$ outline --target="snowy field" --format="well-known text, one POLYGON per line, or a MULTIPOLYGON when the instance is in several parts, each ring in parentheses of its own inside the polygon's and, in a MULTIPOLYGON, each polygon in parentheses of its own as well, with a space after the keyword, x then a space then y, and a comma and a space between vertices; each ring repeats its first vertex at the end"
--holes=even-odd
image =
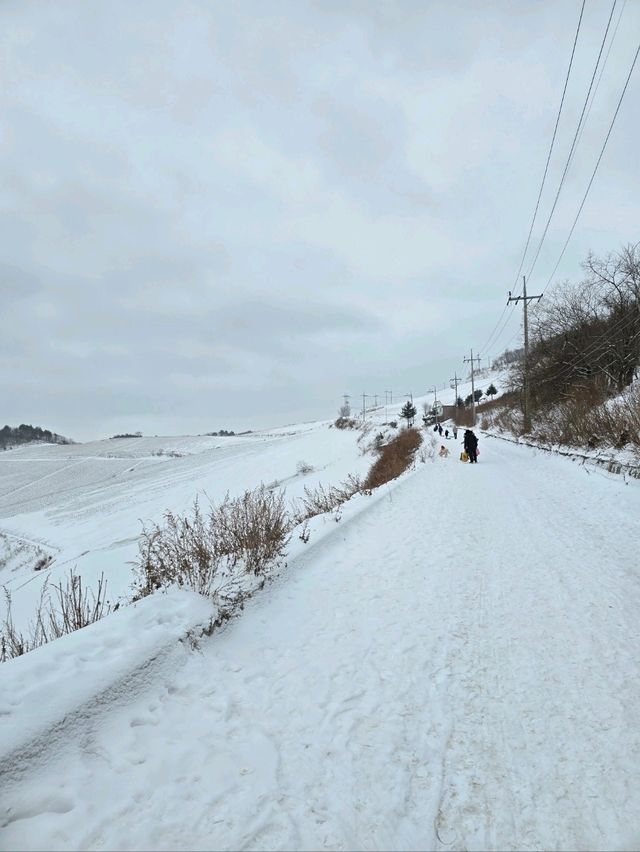
MULTIPOLYGON (((234 620, 211 638, 198 635, 211 610, 205 598, 178 591, 145 599, 86 629, 1 666, 0 849, 635 849, 640 843, 640 619, 639 548, 640 484, 493 438, 481 436, 479 465, 463 465, 451 440, 449 458, 430 457, 396 482, 347 503, 340 520, 314 518, 308 545, 293 536, 286 569, 234 620)), ((372 458, 360 455, 355 433, 329 429, 327 424, 310 424, 237 439, 194 438, 150 439, 10 451, 12 487, 3 479, 1 530, 23 544, 3 573, 27 591, 42 579, 24 564, 25 540, 55 556, 50 571, 63 570, 76 553, 86 572, 103 570, 126 591, 139 516, 158 518, 166 507, 185 508, 199 489, 214 497, 278 479, 293 498, 308 482, 332 482, 368 468, 372 458), (314 464, 314 473, 298 476, 296 461, 314 464), (152 455, 161 448, 181 455, 152 455)))
POLYGON ((102 571, 108 580, 109 596, 113 602, 130 595, 131 561, 136 555, 142 520, 160 521, 165 510, 186 511, 197 496, 220 501, 228 491, 232 496, 262 484, 279 484, 291 500, 302 495, 304 486, 335 484, 351 473, 365 473, 372 461, 359 453, 355 432, 330 429, 328 421, 237 438, 194 437, 121 439, 69 446, 31 446, 0 453, 0 561, 0 582, 12 591, 15 620, 22 624, 31 616, 47 573, 54 582, 72 567, 80 572, 88 584, 95 587, 102 571), (49 571, 34 572, 33 563, 45 553, 53 558, 49 571), (303 460, 314 470, 301 476, 296 467, 303 460))
MULTIPOLYGON (((302 496, 305 487, 336 485, 350 474, 366 474, 373 461, 371 455, 363 455, 357 433, 329 428, 331 421, 293 425, 237 437, 152 437, 106 440, 74 445, 31 445, 0 453, 0 584, 12 592, 14 620, 21 627, 32 618, 45 577, 56 583, 73 567, 92 588, 104 571, 112 603, 129 597, 132 578, 131 561, 135 558, 142 521, 160 521, 165 510, 183 512, 191 506, 195 497, 220 501, 228 491, 232 497, 262 484, 277 485, 286 491, 287 500, 293 501, 302 496), (33 571, 33 566, 46 557, 52 558, 47 571, 33 571), (305 462, 314 469, 303 476, 298 473, 298 462, 305 462)), ((402 401, 368 412, 368 422, 381 424, 386 416, 397 420, 402 401)), ((419 421, 423 402, 432 403, 433 396, 415 398, 419 421)), ((453 390, 438 393, 443 402, 454 402, 453 390)), ((493 374, 483 382, 485 388, 491 380, 500 388, 501 375, 493 374)), ((469 383, 460 385, 460 394, 470 393, 469 383)), ((4 599, 0 601, 0 618, 4 611, 4 599)))

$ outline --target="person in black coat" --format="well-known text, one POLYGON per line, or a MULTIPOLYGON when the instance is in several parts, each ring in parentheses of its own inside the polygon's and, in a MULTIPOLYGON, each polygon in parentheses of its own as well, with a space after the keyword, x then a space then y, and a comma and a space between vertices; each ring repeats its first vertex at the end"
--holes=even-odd
POLYGON ((464 448, 468 456, 471 463, 477 462, 477 454, 478 440, 472 430, 466 429, 464 436, 464 448))

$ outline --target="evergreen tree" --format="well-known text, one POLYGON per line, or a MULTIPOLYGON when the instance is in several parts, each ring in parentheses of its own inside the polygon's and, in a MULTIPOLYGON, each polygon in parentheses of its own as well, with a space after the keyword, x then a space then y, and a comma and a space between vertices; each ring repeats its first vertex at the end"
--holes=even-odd
POLYGON ((411 401, 407 401, 401 409, 400 416, 407 421, 407 426, 413 425, 413 421, 417 413, 417 409, 416 408, 411 401))
POLYGON ((493 397, 497 394, 497 390, 493 384, 492 382, 486 391, 486 395, 492 398, 493 397))
POLYGON ((476 402, 480 400, 483 395, 483 391, 481 389, 477 389, 474 393, 474 397, 476 402))

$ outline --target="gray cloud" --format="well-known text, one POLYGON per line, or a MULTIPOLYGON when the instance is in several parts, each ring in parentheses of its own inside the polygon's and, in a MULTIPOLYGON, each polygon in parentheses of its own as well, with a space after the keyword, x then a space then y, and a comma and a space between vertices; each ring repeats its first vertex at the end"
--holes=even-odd
MULTIPOLYGON (((55 4, 11 0, 0 7, 6 50, 0 89, 0 232, 2 236, 0 417, 8 422, 31 421, 81 438, 135 426, 150 431, 247 427, 333 414, 343 392, 403 385, 417 393, 460 367, 462 353, 487 338, 513 282, 543 168, 578 12, 575 2, 366 2, 362 0, 225 4, 206 2, 60 0, 55 4)), ((589 249, 605 251, 634 238, 638 215, 634 150, 638 118, 630 106, 638 85, 633 83, 585 212, 558 276, 579 275, 579 261, 589 249)), ((633 52, 640 7, 628 4, 532 286, 542 285, 553 266, 593 164, 633 52)), ((607 15, 595 5, 587 10, 549 184, 551 194, 571 138, 607 15)), ((514 320, 500 343, 518 331, 514 320)))

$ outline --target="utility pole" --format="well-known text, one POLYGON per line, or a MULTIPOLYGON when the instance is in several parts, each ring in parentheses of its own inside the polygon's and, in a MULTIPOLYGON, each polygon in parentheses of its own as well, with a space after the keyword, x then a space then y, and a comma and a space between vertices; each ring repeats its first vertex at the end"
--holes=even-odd
POLYGON ((348 416, 350 416, 350 398, 351 398, 349 394, 343 394, 344 405, 347 410, 348 408, 348 416))
POLYGON ((434 415, 436 419, 436 424, 438 423, 438 419, 436 407, 437 399, 437 387, 435 384, 434 387, 429 389, 427 393, 432 393, 433 391, 434 397, 434 401, 432 410, 434 415))
POLYGON ((542 298, 542 294, 535 296, 528 296, 526 288, 526 276, 523 275, 523 296, 512 297, 510 290, 507 304, 512 303, 523 302, 524 329, 524 354, 523 377, 523 388, 524 392, 523 407, 524 433, 529 432, 531 427, 529 412, 529 393, 528 370, 528 302, 534 300, 538 301, 542 298))
POLYGON ((392 394, 392 390, 385 390, 385 423, 389 422, 388 421, 388 414, 387 405, 393 403, 392 394))
POLYGON ((378 404, 378 394, 375 394, 374 397, 374 407, 377 408, 378 404))
POLYGON ((363 422, 365 421, 366 417, 366 399, 371 397, 370 396, 372 395, 367 395, 367 394, 363 392, 362 397, 362 416, 363 422))
POLYGON ((458 389, 457 391, 458 385, 459 377, 457 377, 457 370, 454 374, 454 378, 449 380, 454 383, 453 387, 455 388, 455 412, 457 416, 458 398, 458 389))
POLYGON ((475 396, 474 373, 474 362, 477 361, 480 365, 481 361, 481 357, 477 356, 475 359, 473 355, 473 351, 471 348, 470 353, 470 359, 464 358, 462 363, 471 363, 471 371, 472 393, 472 416, 473 426, 475 429, 476 423, 476 403, 475 396))

